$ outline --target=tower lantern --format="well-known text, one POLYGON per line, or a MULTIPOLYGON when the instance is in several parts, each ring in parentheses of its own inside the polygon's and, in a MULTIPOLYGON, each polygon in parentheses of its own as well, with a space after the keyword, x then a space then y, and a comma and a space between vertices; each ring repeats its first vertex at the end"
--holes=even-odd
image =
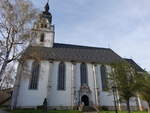
POLYGON ((54 33, 55 35, 54 29, 54 25, 52 25, 52 15, 49 11, 50 7, 49 8, 49 3, 47 2, 44 8, 44 11, 41 13, 39 15, 35 23, 34 24, 31 37, 32 37, 33 41, 31 43, 32 46, 38 46, 49 47, 53 47, 54 39, 54 33))

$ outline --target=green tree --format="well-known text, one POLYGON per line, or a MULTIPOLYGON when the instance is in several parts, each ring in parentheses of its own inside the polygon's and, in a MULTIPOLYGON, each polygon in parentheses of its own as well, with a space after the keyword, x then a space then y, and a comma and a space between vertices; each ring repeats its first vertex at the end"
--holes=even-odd
POLYGON ((122 100, 126 101, 126 105, 127 107, 128 113, 130 113, 130 98, 135 96, 135 92, 137 88, 136 87, 135 82, 136 84, 136 80, 135 79, 137 74, 136 73, 136 72, 132 66, 132 64, 131 66, 128 62, 124 61, 121 61, 123 62, 120 62, 112 64, 112 72, 110 73, 111 85, 111 86, 115 86, 117 90, 121 100, 122 100))
POLYGON ((140 98, 147 102, 148 104, 148 113, 150 113, 150 75, 146 72, 144 73, 139 73, 138 77, 137 78, 137 79, 138 92, 137 93, 139 94, 140 98))

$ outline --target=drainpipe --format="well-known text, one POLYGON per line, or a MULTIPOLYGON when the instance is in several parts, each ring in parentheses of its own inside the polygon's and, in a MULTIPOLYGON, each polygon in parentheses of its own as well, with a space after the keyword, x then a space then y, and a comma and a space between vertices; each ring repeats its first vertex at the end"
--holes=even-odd
POLYGON ((139 110, 142 111, 143 111, 142 103, 140 97, 139 99, 139 95, 137 95, 138 102, 139 106, 139 110))
POLYGON ((118 106, 119 111, 123 110, 121 108, 121 106, 119 94, 117 88, 116 90, 116 94, 118 106))

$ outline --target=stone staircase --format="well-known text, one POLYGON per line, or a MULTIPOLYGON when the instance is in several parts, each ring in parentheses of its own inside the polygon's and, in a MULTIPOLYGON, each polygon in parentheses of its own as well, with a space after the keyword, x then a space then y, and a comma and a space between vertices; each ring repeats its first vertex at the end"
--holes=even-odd
POLYGON ((84 106, 82 110, 82 111, 87 112, 95 112, 96 110, 91 106, 84 106))

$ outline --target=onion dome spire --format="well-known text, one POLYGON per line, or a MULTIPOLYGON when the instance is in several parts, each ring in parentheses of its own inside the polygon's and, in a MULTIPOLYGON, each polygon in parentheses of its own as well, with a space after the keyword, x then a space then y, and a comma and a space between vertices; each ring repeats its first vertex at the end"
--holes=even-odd
POLYGON ((45 6, 45 12, 49 12, 49 3, 47 1, 47 4, 45 6))
POLYGON ((48 19, 51 25, 52 19, 52 15, 49 11, 50 7, 49 6, 49 0, 48 0, 44 8, 45 10, 43 12, 43 17, 48 19))

